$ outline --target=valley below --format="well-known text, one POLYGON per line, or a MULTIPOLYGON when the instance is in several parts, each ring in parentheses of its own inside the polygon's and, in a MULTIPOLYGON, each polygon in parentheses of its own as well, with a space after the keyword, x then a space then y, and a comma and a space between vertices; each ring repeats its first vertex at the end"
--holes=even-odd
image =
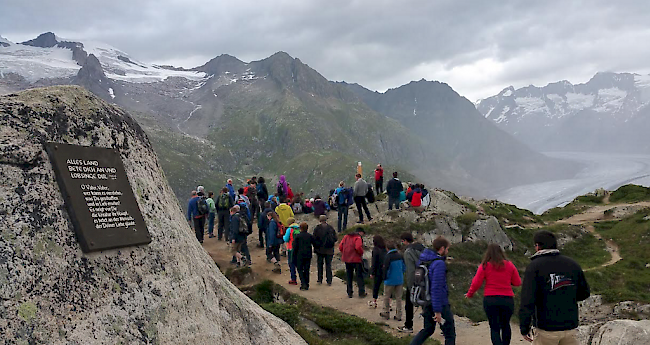
POLYGON ((513 204, 520 208, 527 209, 536 214, 540 214, 552 208, 566 205, 578 196, 593 192, 597 189, 602 188, 609 190, 613 190, 623 185, 631 183, 644 186, 650 186, 650 155, 634 154, 616 154, 573 152, 552 152, 544 154, 552 158, 572 161, 583 165, 582 169, 572 178, 521 185, 499 191, 488 197, 507 203, 513 204))

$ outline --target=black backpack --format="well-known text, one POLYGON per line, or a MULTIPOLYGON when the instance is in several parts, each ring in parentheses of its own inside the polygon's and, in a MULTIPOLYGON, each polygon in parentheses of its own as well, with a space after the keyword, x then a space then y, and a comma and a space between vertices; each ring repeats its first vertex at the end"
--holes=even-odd
POLYGON ((334 229, 331 225, 327 225, 326 230, 326 234, 324 238, 324 242, 322 245, 322 247, 327 249, 334 248, 336 241, 334 229))
POLYGON ((366 196, 366 200, 367 198, 368 203, 374 203, 375 201, 375 196, 374 191, 371 185, 369 183, 368 185, 368 190, 366 196))
POLYGON ((431 304, 430 284, 429 273, 429 268, 434 261, 439 260, 444 260, 444 258, 440 257, 430 261, 425 261, 421 262, 415 269, 414 274, 413 285, 410 292, 410 298, 413 305, 418 306, 425 307, 431 304))
POLYGON ((206 198, 203 196, 198 199, 197 202, 198 215, 205 215, 209 213, 209 207, 207 203, 206 198))

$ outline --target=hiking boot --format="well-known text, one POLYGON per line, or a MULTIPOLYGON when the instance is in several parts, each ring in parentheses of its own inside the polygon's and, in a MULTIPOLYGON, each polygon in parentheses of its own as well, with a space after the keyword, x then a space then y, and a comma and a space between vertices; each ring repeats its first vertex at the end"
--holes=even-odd
POLYGON ((377 307, 377 302, 375 301, 368 301, 368 305, 371 309, 372 308, 376 309, 377 307))
POLYGON ((216 237, 212 234, 211 234, 207 237, 212 238, 216 237))
POLYGON ((327 282, 327 285, 330 286, 332 285, 332 282, 327 282))
POLYGON ((401 317, 399 318, 396 316, 394 316, 393 319, 397 321, 402 321, 401 317))
POLYGON ((409 328, 405 326, 399 326, 401 327, 397 327, 397 329, 399 332, 406 333, 413 333, 413 328, 409 328))
POLYGON ((367 296, 367 294, 368 293, 364 292, 359 294, 359 298, 363 298, 367 296))
POLYGON ((317 284, 320 285, 322 284, 322 281, 317 281, 317 284))
POLYGON ((389 320, 390 319, 389 312, 381 312, 379 313, 380 317, 381 317, 387 320, 389 320))
POLYGON ((293 285, 297 285, 297 281, 293 280, 290 280, 288 283, 288 284, 293 285))
POLYGON ((348 294, 349 299, 350 298, 353 298, 353 294, 348 294))

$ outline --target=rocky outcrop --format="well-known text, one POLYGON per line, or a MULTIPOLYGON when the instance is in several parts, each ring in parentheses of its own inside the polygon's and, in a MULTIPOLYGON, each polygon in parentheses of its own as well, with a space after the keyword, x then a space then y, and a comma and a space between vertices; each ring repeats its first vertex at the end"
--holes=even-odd
POLYGON ((0 97, 0 314, 1 344, 298 344, 305 343, 286 323, 263 310, 232 285, 221 273, 194 237, 169 186, 149 141, 139 125, 127 114, 78 87, 53 87, 0 97), (48 157, 44 150, 45 142, 53 142, 112 148, 119 152, 128 178, 152 239, 148 245, 83 254, 77 241, 48 157))
POLYGON ((621 344, 630 345, 645 345, 650 344, 650 320, 635 321, 633 320, 614 320, 608 322, 600 328, 593 338, 590 345, 617 345, 621 344))
POLYGON ((501 227, 498 221, 495 217, 491 216, 489 218, 476 220, 470 229, 466 241, 484 241, 488 243, 495 243, 501 246, 505 250, 512 250, 513 246, 512 242, 508 237, 501 227))
POLYGON ((463 240, 462 232, 459 227, 457 223, 453 218, 447 217, 439 217, 434 220, 435 225, 435 229, 429 230, 431 231, 426 231, 420 235, 415 235, 418 237, 422 244, 428 247, 432 246, 434 240, 439 236, 443 236, 447 239, 453 244, 457 243, 461 243, 463 240))

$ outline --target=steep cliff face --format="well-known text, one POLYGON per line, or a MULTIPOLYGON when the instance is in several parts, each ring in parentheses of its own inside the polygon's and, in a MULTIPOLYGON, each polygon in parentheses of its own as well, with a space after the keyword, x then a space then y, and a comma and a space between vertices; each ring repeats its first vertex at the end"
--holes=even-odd
POLYGON ((128 343, 178 344, 299 344, 304 342, 288 325, 260 308, 227 281, 195 239, 168 184, 146 135, 130 116, 78 87, 51 87, 0 97, 0 249, 0 328, 3 334, 0 343, 17 344, 105 344, 128 343), (52 166, 44 148, 46 141, 118 149, 131 185, 153 241, 148 245, 84 254, 77 242, 52 166))

